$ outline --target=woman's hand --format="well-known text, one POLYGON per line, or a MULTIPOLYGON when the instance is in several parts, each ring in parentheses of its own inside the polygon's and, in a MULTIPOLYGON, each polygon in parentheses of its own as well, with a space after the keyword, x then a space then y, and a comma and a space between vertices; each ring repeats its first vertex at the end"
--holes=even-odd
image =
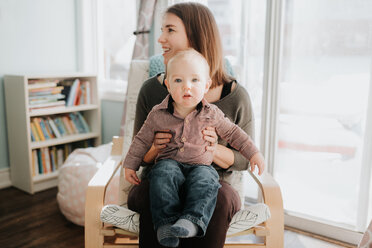
POLYGON ((203 139, 209 142, 209 146, 206 146, 206 150, 214 153, 216 150, 216 149, 218 142, 218 136, 216 132, 214 127, 207 127, 202 131, 203 135, 203 139))
POLYGON ((263 155, 259 152, 257 152, 251 157, 250 162, 251 172, 255 172, 254 171, 257 165, 259 172, 258 174, 261 175, 263 173, 265 166, 264 159, 263 155))
POLYGON ((222 168, 227 169, 234 163, 234 155, 231 149, 228 148, 222 145, 218 145, 218 136, 216 132, 214 127, 207 127, 207 128, 203 130, 204 140, 208 141, 210 146, 206 146, 206 150, 209 151, 213 152, 213 162, 217 165, 222 168))
POLYGON ((125 179, 132 184, 137 185, 139 185, 141 181, 140 180, 137 176, 136 172, 135 171, 135 170, 127 168, 124 169, 125 179))
POLYGON ((145 155, 143 159, 143 161, 147 163, 151 163, 153 162, 160 151, 161 150, 165 148, 167 143, 169 143, 172 137, 172 135, 170 132, 170 130, 162 130, 158 132, 155 135, 153 143, 150 149, 145 155))
POLYGON ((164 148, 165 148, 167 143, 169 143, 172 137, 172 135, 170 132, 170 130, 161 130, 156 133, 154 138, 153 145, 157 151, 159 151, 164 148))

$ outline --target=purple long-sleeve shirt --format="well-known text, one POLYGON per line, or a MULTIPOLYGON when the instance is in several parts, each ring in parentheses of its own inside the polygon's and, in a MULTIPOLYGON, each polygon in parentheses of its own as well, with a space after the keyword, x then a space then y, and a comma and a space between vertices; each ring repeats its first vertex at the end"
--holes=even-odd
POLYGON ((156 132, 163 130, 171 130, 172 138, 166 148, 162 149, 156 158, 156 162, 162 159, 173 159, 181 163, 210 165, 213 160, 213 152, 205 150, 209 143, 203 139, 202 131, 207 127, 215 127, 218 135, 249 160, 258 150, 250 137, 238 126, 229 120, 219 108, 203 99, 198 105, 196 109, 184 118, 179 115, 173 108, 173 99, 168 95, 163 101, 152 109, 142 127, 135 137, 131 145, 124 161, 124 167, 129 168, 134 170, 138 170, 145 154, 148 152, 153 142, 156 132))

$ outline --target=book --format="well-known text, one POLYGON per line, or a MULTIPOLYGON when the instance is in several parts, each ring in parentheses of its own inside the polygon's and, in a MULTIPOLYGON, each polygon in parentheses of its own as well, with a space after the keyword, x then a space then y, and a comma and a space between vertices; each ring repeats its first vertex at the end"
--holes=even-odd
POLYGON ((39 174, 43 174, 44 173, 43 169, 42 158, 40 149, 37 149, 36 152, 37 152, 38 162, 39 174))
POLYGON ((31 130, 31 140, 32 142, 35 141, 35 138, 33 134, 32 129, 31 130))
POLYGON ((28 83, 28 88, 29 90, 34 89, 46 88, 55 87, 57 86, 58 80, 52 81, 48 81, 34 80, 30 80, 28 83))
POLYGON ((35 97, 46 96, 58 94, 62 93, 64 87, 60 86, 56 86, 58 87, 43 89, 33 90, 29 91, 29 97, 35 97))
POLYGON ((69 118, 67 116, 63 116, 61 117, 64 125, 66 127, 69 134, 74 134, 75 132, 73 126, 72 128, 70 121, 69 123, 69 118))
POLYGON ((55 123, 58 129, 62 136, 68 135, 68 132, 62 121, 61 117, 56 117, 54 120, 55 123))
POLYGON ((57 127, 52 118, 48 117, 47 116, 47 120, 49 124, 49 125, 51 128, 56 138, 61 138, 62 136, 57 127))
POLYGON ((32 120, 30 124, 31 127, 31 131, 34 137, 35 141, 40 141, 40 136, 39 138, 38 133, 37 131, 34 123, 33 122, 32 120))
POLYGON ((59 167, 60 169, 63 164, 64 162, 64 156, 63 158, 64 152, 64 150, 60 148, 58 149, 57 150, 57 170, 59 167))
POLYGON ((86 132, 83 125, 80 120, 76 113, 70 113, 69 116, 72 122, 75 126, 77 129, 79 133, 84 133, 86 132))
POLYGON ((86 133, 89 133, 90 131, 90 129, 85 119, 80 112, 76 112, 76 114, 78 117, 80 121, 83 126, 86 133))
POLYGON ((35 118, 39 123, 43 134, 46 140, 52 139, 51 138, 48 133, 44 122, 43 122, 42 118, 35 118))
POLYGON ((65 102, 64 100, 60 100, 62 101, 49 102, 37 104, 30 106, 29 107, 30 110, 43 108, 58 107, 63 107, 65 106, 65 102))
POLYGON ((29 95, 33 96, 37 95, 41 95, 50 94, 56 92, 60 92, 64 89, 63 88, 62 86, 59 86, 55 87, 50 87, 42 88, 28 89, 29 95))
POLYGON ((37 95, 29 96, 29 100, 30 102, 44 100, 55 100, 64 99, 65 97, 65 95, 58 93, 56 94, 41 95, 37 95))
POLYGON ((37 175, 36 169, 36 167, 38 171, 38 165, 37 167, 36 162, 35 155, 37 158, 36 151, 34 150, 32 150, 32 175, 33 177, 37 175))
POLYGON ((75 79, 71 87, 69 94, 67 98, 67 101, 66 106, 73 106, 76 100, 77 94, 78 94, 78 90, 80 87, 80 81, 79 79, 75 79))
POLYGON ((85 103, 87 104, 91 104, 91 88, 90 83, 89 81, 85 81, 85 92, 86 98, 85 103))
POLYGON ((40 120, 45 123, 44 124, 46 128, 48 134, 50 138, 56 138, 56 137, 53 132, 51 127, 47 119, 43 118, 40 120))
POLYGON ((45 136, 43 134, 40 124, 38 120, 38 118, 33 118, 33 120, 32 120, 34 124, 38 135, 40 139, 40 141, 44 141, 45 140, 45 136))
POLYGON ((56 147, 54 146, 55 147, 51 147, 49 150, 51 165, 51 171, 55 171, 57 170, 56 155, 56 147))

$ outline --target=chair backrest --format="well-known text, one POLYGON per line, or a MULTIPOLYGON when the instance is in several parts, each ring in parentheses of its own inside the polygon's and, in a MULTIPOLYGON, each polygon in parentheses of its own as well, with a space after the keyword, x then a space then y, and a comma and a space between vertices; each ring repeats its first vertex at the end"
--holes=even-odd
MULTIPOLYGON (((125 103, 126 105, 125 119, 124 132, 123 157, 126 155, 132 140, 134 121, 136 109, 136 105, 138 94, 143 83, 149 76, 149 62, 145 60, 133 60, 131 63, 130 69, 128 77, 128 83, 126 101, 125 103)), ((122 168, 120 174, 119 199, 119 205, 126 205, 127 203, 128 194, 132 186, 131 184, 127 182, 124 178, 124 171, 122 168)))

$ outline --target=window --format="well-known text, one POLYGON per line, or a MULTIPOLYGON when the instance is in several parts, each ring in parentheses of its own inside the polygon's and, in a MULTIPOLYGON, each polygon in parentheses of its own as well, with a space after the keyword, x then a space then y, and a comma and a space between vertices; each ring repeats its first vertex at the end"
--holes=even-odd
POLYGON ((326 1, 286 0, 283 7, 282 45, 278 86, 278 115, 276 125, 277 135, 274 168, 273 174, 280 184, 283 194, 284 207, 288 215, 340 227, 346 230, 364 231, 367 219, 368 185, 370 174, 364 174, 371 162, 362 160, 367 151, 363 146, 369 142, 366 136, 366 128, 371 128, 371 123, 366 123, 368 115, 368 99, 371 98, 369 86, 371 79, 371 45, 372 5, 372 1, 326 1))
POLYGON ((101 42, 100 47, 103 59, 100 64, 101 73, 100 92, 106 97, 110 96, 110 100, 116 91, 119 99, 123 98, 125 94, 130 63, 132 56, 133 49, 135 41, 135 35, 132 34, 136 29, 137 14, 136 1, 106 0, 100 3, 101 18, 99 20, 101 42), (105 92, 109 92, 110 93, 105 96, 105 92))

